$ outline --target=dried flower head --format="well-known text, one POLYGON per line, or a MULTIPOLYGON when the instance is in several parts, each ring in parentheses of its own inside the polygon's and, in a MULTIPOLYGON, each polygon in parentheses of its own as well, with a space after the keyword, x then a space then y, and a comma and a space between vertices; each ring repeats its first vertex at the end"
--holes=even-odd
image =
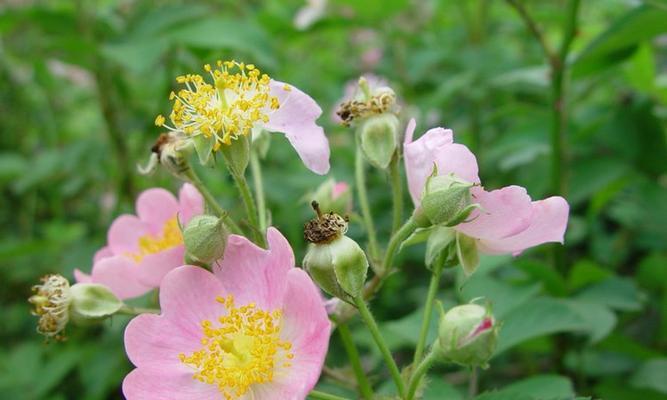
POLYGON ((69 283, 67 279, 60 275, 53 274, 41 277, 41 284, 35 285, 32 289, 35 294, 30 297, 28 301, 34 305, 33 314, 39 316, 37 331, 49 338, 53 338, 61 341, 64 337, 61 333, 65 328, 69 320, 69 309, 72 299, 69 283))
POLYGON ((391 89, 385 88, 385 90, 380 90, 376 93, 372 95, 366 100, 353 99, 342 103, 336 113, 341 118, 343 126, 349 126, 355 120, 371 116, 385 113, 391 110, 396 103, 396 97, 394 93, 391 89))
POLYGON ((304 227, 304 237, 308 242, 318 244, 329 243, 347 232, 348 226, 348 217, 343 217, 333 212, 325 213, 323 214, 320 209, 318 202, 314 201, 310 204, 317 213, 317 218, 312 219, 307 222, 304 227))

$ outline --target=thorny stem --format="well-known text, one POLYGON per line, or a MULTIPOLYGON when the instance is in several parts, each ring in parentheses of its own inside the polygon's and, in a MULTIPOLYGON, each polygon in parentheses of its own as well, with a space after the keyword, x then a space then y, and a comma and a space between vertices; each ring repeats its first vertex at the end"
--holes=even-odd
POLYGON ((430 325, 431 317, 432 319, 433 306, 440 282, 442 267, 439 265, 434 267, 431 277, 426 299, 424 313, 422 323, 414 356, 413 365, 417 365, 421 361, 423 354, 430 325))
POLYGON ((376 232, 368 200, 365 178, 365 166, 361 147, 358 143, 356 147, 355 168, 355 180, 358 198, 361 210, 362 217, 368 234, 369 242, 369 252, 372 260, 371 264, 375 266, 380 257, 376 232))
POLYGON ((392 234, 398 231, 402 223, 403 201, 403 192, 400 169, 400 158, 397 150, 392 159, 390 165, 390 178, 392 190, 393 209, 392 228, 392 234))
POLYGON ((197 188, 197 190, 201 193, 210 209, 213 211, 216 216, 223 218, 224 223, 231 232, 237 234, 242 233, 239 227, 229 215, 218 203, 215 198, 201 180, 194 170, 194 169, 189 166, 182 175, 187 181, 197 188))
POLYGON ((314 390, 309 393, 309 397, 313 399, 326 400, 349 400, 349 399, 342 397, 314 390))
POLYGON ((265 198, 261 165, 256 151, 251 149, 250 154, 250 167, 257 200, 257 204, 259 223, 259 228, 263 236, 265 234, 267 227, 266 204, 265 198))
POLYGON ((391 353, 382 336, 375 320, 367 306, 364 299, 360 297, 355 298, 355 303, 359 311, 360 316, 365 323, 371 334, 377 346, 380 351, 394 381, 400 397, 405 398, 406 389, 399 369, 391 353))
POLYGON ((413 399, 421 381, 423 377, 433 364, 436 360, 436 353, 430 352, 418 365, 412 374, 409 385, 408 394, 406 398, 407 400, 411 400, 413 399))
POLYGON ((373 397, 373 391, 371 386, 363 369, 358 351, 354 343, 349 327, 345 323, 337 325, 337 329, 340 336, 354 372, 362 398, 369 400, 373 397))

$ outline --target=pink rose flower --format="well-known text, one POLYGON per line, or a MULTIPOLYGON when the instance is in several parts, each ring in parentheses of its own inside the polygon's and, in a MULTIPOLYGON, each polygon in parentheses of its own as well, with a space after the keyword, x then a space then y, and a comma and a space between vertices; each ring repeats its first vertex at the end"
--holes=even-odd
POLYGON ((161 315, 143 314, 133 319, 125 330, 125 347, 129 358, 136 367, 123 381, 123 393, 127 399, 173 399, 188 400, 237 398, 261 400, 276 399, 294 400, 305 398, 318 380, 327 350, 331 327, 320 292, 303 269, 294 268, 295 260, 290 244, 275 227, 267 230, 268 250, 261 249, 242 236, 230 235, 224 257, 211 273, 199 267, 183 266, 172 271, 164 279, 160 287, 161 315))
POLYGON ((77 269, 74 273, 77 282, 89 282, 103 284, 109 287, 114 294, 122 299, 141 296, 159 285, 163 277, 171 270, 182 265, 185 251, 179 224, 185 225, 194 216, 204 212, 204 199, 195 187, 189 184, 183 184, 178 199, 165 189, 159 188, 152 188, 143 192, 138 196, 136 204, 137 215, 122 215, 115 219, 108 232, 108 244, 95 254, 92 271, 89 276, 77 269))
MULTIPOLYGON (((516 255, 528 248, 547 242, 563 242, 568 219, 569 206, 563 197, 556 196, 533 202, 524 187, 512 186, 487 192, 482 186, 474 186, 471 190, 473 201, 480 204, 482 210, 474 210, 466 222, 453 227, 458 231, 477 240, 478 248, 482 253, 497 254, 511 253, 516 255)), ((435 163, 439 175, 453 174, 459 178, 475 184, 480 183, 476 158, 466 146, 453 142, 453 133, 450 129, 437 128, 431 129, 418 139, 413 141, 413 136, 416 124, 413 118, 407 126, 404 145, 404 156, 409 190, 415 206, 419 208, 422 192, 427 179, 431 174, 435 163)))

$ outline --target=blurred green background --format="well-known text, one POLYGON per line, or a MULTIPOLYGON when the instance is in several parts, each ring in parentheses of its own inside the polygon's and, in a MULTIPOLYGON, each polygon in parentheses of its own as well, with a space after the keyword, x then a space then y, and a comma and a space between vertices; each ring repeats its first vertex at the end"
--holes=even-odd
MULTIPOLYGON (((477 155, 485 187, 494 188, 514 183, 527 187, 534 200, 550 195, 551 132, 554 124, 553 75, 538 42, 512 7, 502 0, 439 1, 401 0, 369 1, 343 0, 313 1, 308 12, 303 1, 4 0, 0 5, 0 153, 1 215, 0 270, 2 317, 0 325, 0 397, 8 399, 120 399, 120 382, 130 368, 122 347, 122 332, 128 318, 119 317, 101 326, 69 329, 67 342, 46 344, 37 333, 27 300, 31 287, 45 273, 57 272, 71 278, 74 267, 89 271, 93 252, 104 244, 106 229, 116 214, 133 211, 133 199, 140 190, 157 185, 175 190, 180 184, 162 171, 150 178, 137 175, 136 164, 145 162, 159 131, 153 124, 154 116, 169 111, 168 95, 178 74, 201 71, 203 63, 232 58, 256 64, 276 79, 290 82, 315 98, 325 111, 319 122, 325 126, 332 148, 332 176, 352 183, 354 134, 330 118, 347 81, 369 72, 387 78, 402 102, 402 118, 417 117, 418 133, 440 124, 454 129, 457 141, 468 144, 477 155)), ((667 107, 667 2, 663 0, 582 0, 565 75, 564 161, 559 170, 564 194, 572 208, 563 263, 555 269, 550 246, 542 246, 519 257, 484 258, 480 270, 466 282, 458 271, 448 271, 440 297, 447 307, 482 295, 493 302, 495 315, 504 322, 498 354, 479 376, 479 387, 480 399, 567 399, 577 395, 608 399, 667 399, 667 107)), ((400 258, 406 272, 392 276, 372 305, 401 366, 410 363, 429 275, 423 267, 423 247, 404 250, 400 258)), ((311 214, 302 197, 325 179, 306 170, 283 136, 274 134, 265 166, 266 191, 273 222, 293 243, 298 261, 303 257, 302 225, 311 214)), ((568 21, 568 1, 523 1, 550 46, 557 50, 568 21)), ((426 399, 465 399, 468 371, 446 366, 433 369, 426 399)), ((390 192, 385 174, 373 170, 369 178, 371 202, 384 241, 390 228, 390 192)), ((211 189, 228 209, 238 204, 231 180, 221 168, 202 171, 211 189)), ((380 358, 361 326, 353 327, 374 382, 389 381, 380 358)), ((351 381, 338 337, 333 335, 328 366, 351 381)), ((320 389, 353 397, 343 383, 326 377, 320 389)), ((363 239, 361 228, 352 226, 351 235, 363 239)), ((391 384, 378 386, 390 393, 391 384)))

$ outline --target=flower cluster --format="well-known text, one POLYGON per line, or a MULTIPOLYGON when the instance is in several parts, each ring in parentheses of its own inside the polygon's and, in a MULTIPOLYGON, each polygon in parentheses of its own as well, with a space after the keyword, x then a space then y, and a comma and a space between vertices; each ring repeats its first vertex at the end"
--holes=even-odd
MULTIPOLYGON (((401 399, 412 400, 426 370, 436 359, 470 367, 485 366, 494 354, 499 325, 488 308, 473 304, 458 306, 441 315, 438 337, 425 355, 424 351, 435 293, 430 291, 413 368, 400 372, 366 304, 382 286, 387 277, 399 271, 392 260, 418 229, 428 237, 426 264, 431 270, 435 290, 443 267, 459 263, 468 274, 474 272, 480 253, 517 255, 528 248, 547 242, 562 242, 568 218, 568 204, 561 196, 533 202, 524 188, 513 186, 487 191, 481 184, 476 158, 467 147, 453 142, 453 131, 436 127, 415 140, 415 119, 408 122, 402 146, 398 128, 401 123, 395 92, 379 80, 359 79, 359 94, 340 103, 338 114, 341 124, 355 128, 357 157, 355 178, 361 218, 355 218, 350 184, 329 178, 307 196, 317 215, 305 224, 304 238, 309 242, 301 270, 286 238, 270 223, 263 195, 260 160, 268 148, 266 132, 283 132, 307 167, 320 175, 329 172, 329 147, 324 131, 316 122, 322 111, 314 100, 294 86, 273 80, 253 65, 234 61, 220 61, 204 67, 211 80, 193 73, 175 79, 183 88, 171 93, 172 109, 167 119, 159 114, 154 123, 168 130, 156 141, 146 173, 157 169, 158 163, 184 182, 177 197, 165 189, 151 188, 138 195, 134 214, 119 215, 109 227, 106 245, 95 254, 90 275, 75 269, 76 285, 59 275, 46 275, 29 300, 39 318, 37 331, 50 338, 60 338, 69 322, 97 322, 121 313, 134 316, 125 329, 125 351, 135 368, 123 380, 123 393, 127 399, 305 399, 314 388, 322 372, 333 321, 341 326, 358 311, 382 355, 401 399), (365 187, 365 162, 390 175, 394 194, 393 233, 383 252, 379 249, 365 187), (238 219, 236 209, 224 210, 193 169, 189 160, 193 147, 204 164, 214 164, 213 152, 221 151, 244 205, 245 217, 238 219), (401 156, 415 210, 407 221, 402 221, 401 156), (369 237, 369 254, 347 234, 349 224, 361 220, 369 237), (147 295, 140 301, 159 308, 136 308, 123 302, 159 289, 159 304, 151 304, 147 295), (244 177, 249 163, 255 179, 254 195, 244 177), (320 289, 333 297, 325 300, 320 289), (367 282, 369 268, 375 273, 367 282)), ((356 366, 360 387, 369 385, 360 366, 356 366)))

